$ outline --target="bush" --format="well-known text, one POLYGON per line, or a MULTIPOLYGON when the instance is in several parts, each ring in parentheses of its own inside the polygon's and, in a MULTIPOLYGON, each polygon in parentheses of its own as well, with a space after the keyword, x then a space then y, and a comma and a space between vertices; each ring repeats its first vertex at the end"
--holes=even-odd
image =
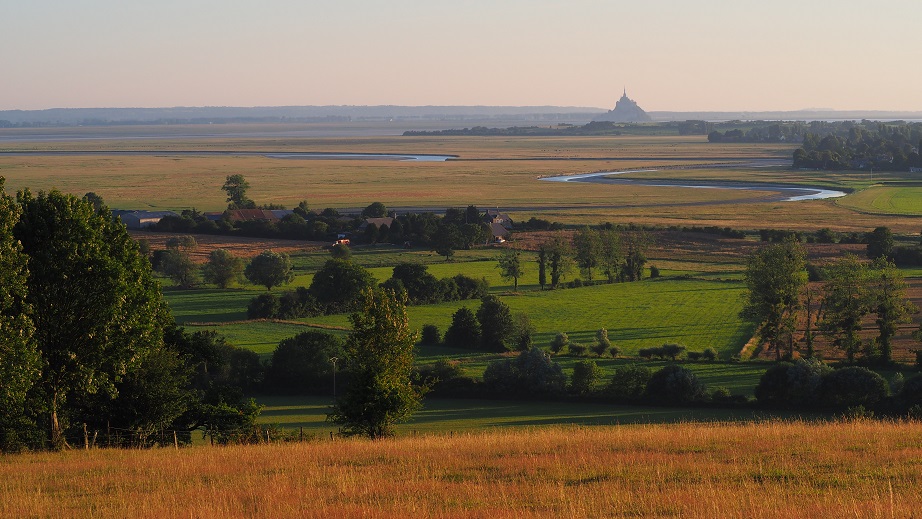
POLYGON ((550 344, 550 349, 552 353, 557 354, 565 348, 569 346, 570 342, 567 334, 563 332, 558 332, 555 337, 550 344))
POLYGON ((566 378, 560 366, 551 360, 549 355, 537 348, 532 348, 511 359, 500 360, 493 362, 488 365, 483 377, 485 386, 492 394, 501 396, 514 395, 532 397, 540 397, 557 396, 562 394, 566 385, 566 378))
POLYGON ((684 345, 673 343, 669 343, 661 345, 662 354, 667 357, 674 361, 678 359, 686 349, 684 345))
POLYGON ((273 318, 278 314, 280 307, 280 301, 278 297, 272 294, 267 293, 255 297, 250 300, 247 310, 247 317, 250 319, 266 319, 273 318))
POLYGON ((659 278, 660 276, 660 270, 655 266, 651 265, 650 268, 650 278, 652 279, 659 278))
POLYGON ((594 387, 601 377, 602 371, 594 361, 581 361, 574 364, 574 366, 570 389, 573 394, 584 396, 593 393, 594 387))
POLYGON ((689 351, 688 353, 687 351, 687 356, 688 360, 695 362, 701 360, 702 356, 702 352, 689 351))
POLYGON ((441 335, 439 330, 437 326, 432 324, 427 324, 423 326, 421 336, 421 343, 427 345, 438 345, 441 341, 441 335))
POLYGON ((568 348, 569 354, 575 356, 584 356, 588 348, 586 345, 574 342, 570 342, 568 348))
POLYGON ((824 404, 842 408, 862 406, 872 406, 888 396, 888 384, 882 376, 864 367, 852 366, 836 370, 826 375, 822 380, 821 391, 824 404))
POLYGON ((717 361, 719 357, 718 353, 716 349, 712 347, 709 347, 704 349, 702 353, 702 358, 706 361, 712 362, 717 361))
POLYGON ((624 365, 616 368, 613 376, 605 391, 612 398, 619 401, 635 401, 641 399, 652 376, 652 371, 649 367, 634 365, 624 365))
POLYGON ((596 343, 592 347, 592 351, 599 357, 603 356, 606 351, 611 347, 611 343, 609 339, 607 330, 603 328, 604 329, 599 329, 596 333, 596 343))
POLYGON ((690 369, 677 365, 671 365, 663 368, 652 375, 646 387, 646 395, 650 400, 662 403, 675 404, 688 403, 704 399, 706 394, 705 387, 690 369))

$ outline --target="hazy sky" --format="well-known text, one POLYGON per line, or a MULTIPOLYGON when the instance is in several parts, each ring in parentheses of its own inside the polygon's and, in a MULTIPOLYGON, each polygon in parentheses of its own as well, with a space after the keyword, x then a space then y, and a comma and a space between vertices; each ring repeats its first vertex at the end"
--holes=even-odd
POLYGON ((790 110, 806 108, 922 110, 922 49, 919 22, 922 17, 922 0, 564 0, 0 0, 0 109, 36 109, 64 107, 264 106, 285 105, 544 105, 612 107, 624 88, 645 110, 790 110))

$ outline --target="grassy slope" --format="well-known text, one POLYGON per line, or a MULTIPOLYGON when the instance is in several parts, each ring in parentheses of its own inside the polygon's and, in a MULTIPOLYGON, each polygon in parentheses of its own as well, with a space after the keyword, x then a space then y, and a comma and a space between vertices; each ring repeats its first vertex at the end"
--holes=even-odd
POLYGON ((922 505, 919 464, 922 457, 922 427, 917 423, 846 422, 842 423, 767 422, 750 424, 694 424, 518 429, 456 435, 427 435, 379 441, 319 441, 307 443, 220 448, 81 451, 0 457, 0 517, 85 517, 90 510, 94 517, 410 517, 662 517, 916 517, 922 505))

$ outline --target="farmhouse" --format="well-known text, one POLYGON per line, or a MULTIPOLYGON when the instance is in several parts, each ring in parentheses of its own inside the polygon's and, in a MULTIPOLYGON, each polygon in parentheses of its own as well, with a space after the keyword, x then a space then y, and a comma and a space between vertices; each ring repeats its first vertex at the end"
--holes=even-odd
POLYGON ((506 239, 510 233, 510 231, 500 223, 491 223, 487 225, 489 226, 493 242, 498 243, 503 243, 506 239))
POLYGON ((499 212, 498 210, 493 210, 487 209, 484 218, 484 222, 490 225, 495 224, 499 224, 507 230, 511 230, 513 226, 513 220, 507 214, 499 212))
POLYGON ((176 213, 171 211, 154 211, 132 210, 116 210, 112 213, 119 218, 121 222, 125 224, 128 229, 143 229, 155 225, 163 218, 167 216, 179 217, 176 213))
POLYGON ((392 226, 394 219, 393 217, 379 217, 375 218, 367 218, 358 228, 358 232, 364 232, 368 225, 373 224, 379 229, 383 226, 387 226, 389 228, 392 226))

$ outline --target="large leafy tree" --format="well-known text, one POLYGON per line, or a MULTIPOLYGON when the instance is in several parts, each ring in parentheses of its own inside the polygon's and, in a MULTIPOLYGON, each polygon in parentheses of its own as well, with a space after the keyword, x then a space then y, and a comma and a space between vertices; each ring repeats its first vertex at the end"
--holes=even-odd
POLYGON ((361 302, 363 292, 374 286, 375 281, 371 274, 363 267, 350 261, 338 259, 332 259, 325 262, 323 266, 316 272, 308 291, 323 308, 325 313, 353 312, 361 302))
POLYGON ((855 356, 861 349, 862 341, 860 335, 864 318, 871 310, 874 301, 870 283, 870 272, 867 265, 863 263, 855 256, 848 254, 827 268, 827 279, 824 284, 823 315, 819 325, 821 332, 830 339, 834 346, 844 351, 850 364, 854 362, 855 356))
POLYGON ((516 324, 509 307, 496 296, 490 295, 484 297, 476 315, 481 327, 481 342, 484 348, 493 351, 505 351, 512 348, 516 329, 516 324))
POLYGON ((372 438, 379 438, 393 435, 393 425, 409 418, 421 405, 423 389, 412 383, 414 352, 417 334, 410 329, 404 300, 390 290, 376 289, 364 292, 360 311, 352 314, 350 318, 353 328, 344 345, 347 368, 350 373, 350 383, 343 397, 339 399, 328 419, 343 426, 343 432, 348 435, 360 435, 372 438))
POLYGON ((4 178, 0 176, 0 452, 19 448, 26 418, 24 411, 26 396, 39 372, 40 360, 35 344, 32 339, 33 332, 32 321, 28 316, 27 295, 27 257, 23 254, 21 244, 13 237, 13 228, 19 216, 19 208, 3 190, 4 178))
POLYGON ((254 284, 264 286, 271 292, 272 287, 290 283, 294 278, 291 260, 287 254, 267 250, 252 259, 245 269, 244 274, 247 279, 254 284))
POLYGON ((801 292, 807 284, 806 253, 799 241, 788 240, 784 242, 766 246, 755 252, 748 258, 744 278, 748 290, 741 316, 755 322, 760 339, 776 350, 776 355, 780 360, 782 348, 787 344, 790 351, 793 347, 793 339, 801 292))
POLYGON ((35 196, 25 190, 18 197, 22 212, 13 234, 22 244, 23 252, 29 256, 28 301, 35 328, 35 339, 45 366, 32 395, 39 412, 45 416, 52 447, 65 445, 63 433, 70 416, 69 401, 100 392, 115 393, 117 384, 151 352, 163 343, 163 330, 170 320, 169 312, 162 300, 158 284, 153 279, 149 262, 138 253, 138 247, 121 224, 115 221, 104 207, 97 212, 90 203, 56 191, 35 196))
POLYGON ((575 258, 577 266, 589 282, 593 282, 593 270, 600 266, 601 259, 603 251, 603 243, 599 232, 585 226, 575 233, 574 240, 575 258))
POLYGON ((255 203, 246 196, 246 191, 250 188, 250 184, 247 182, 242 174, 234 174, 226 177, 226 180, 222 188, 227 194, 228 209, 245 209, 255 207, 255 203))
POLYGON ((555 236, 549 240, 539 245, 539 253, 538 257, 539 265, 539 278, 541 270, 545 270, 550 276, 550 284, 552 289, 557 289, 562 278, 571 270, 573 262, 571 258, 572 251, 570 245, 566 240, 559 236, 555 236))
POLYGON ((202 271, 203 276, 206 281, 214 284, 221 288, 226 288, 235 283, 243 280, 243 273, 244 267, 242 259, 233 255, 232 253, 224 249, 216 249, 210 252, 208 262, 203 266, 202 271))

